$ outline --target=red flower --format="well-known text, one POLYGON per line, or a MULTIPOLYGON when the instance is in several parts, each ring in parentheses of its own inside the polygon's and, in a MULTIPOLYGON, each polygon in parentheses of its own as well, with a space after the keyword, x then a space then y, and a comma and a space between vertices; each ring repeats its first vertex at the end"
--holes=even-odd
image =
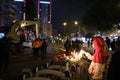
POLYGON ((73 54, 70 53, 69 56, 71 59, 73 56, 73 54))

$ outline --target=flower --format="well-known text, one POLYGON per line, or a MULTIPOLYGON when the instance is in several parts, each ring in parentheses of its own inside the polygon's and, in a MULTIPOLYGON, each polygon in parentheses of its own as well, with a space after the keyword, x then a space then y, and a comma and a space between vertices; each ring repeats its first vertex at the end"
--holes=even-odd
POLYGON ((65 58, 66 56, 64 53, 63 54, 57 55, 55 58, 55 62, 65 58))
POLYGON ((85 55, 83 54, 80 56, 82 56, 80 60, 79 57, 80 55, 75 55, 78 53, 74 54, 72 51, 69 55, 67 55, 64 53, 57 55, 54 60, 55 64, 58 64, 64 66, 66 65, 66 62, 69 62, 70 65, 79 65, 84 66, 84 64, 89 64, 89 62, 85 55))

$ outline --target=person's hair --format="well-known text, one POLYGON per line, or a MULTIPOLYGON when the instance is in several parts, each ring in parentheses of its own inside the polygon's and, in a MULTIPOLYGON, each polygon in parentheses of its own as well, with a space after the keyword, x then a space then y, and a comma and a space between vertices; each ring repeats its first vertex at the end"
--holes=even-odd
POLYGON ((105 43, 104 39, 100 36, 95 36, 97 37, 94 37, 92 42, 93 42, 95 49, 99 50, 103 52, 104 52, 105 43))

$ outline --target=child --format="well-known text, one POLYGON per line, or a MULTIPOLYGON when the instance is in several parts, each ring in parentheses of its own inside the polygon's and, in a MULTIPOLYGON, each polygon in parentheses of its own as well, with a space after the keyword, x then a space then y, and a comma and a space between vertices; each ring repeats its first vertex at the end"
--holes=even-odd
POLYGON ((99 36, 95 37, 94 37, 92 41, 92 46, 94 49, 94 53, 92 56, 90 53, 83 50, 81 50, 83 54, 84 52, 85 54, 87 57, 87 58, 91 60, 91 63, 89 67, 88 72, 90 75, 90 79, 93 80, 102 80, 103 78, 103 74, 105 67, 106 57, 107 55, 105 50, 106 46, 105 48, 106 44, 103 38, 99 36))

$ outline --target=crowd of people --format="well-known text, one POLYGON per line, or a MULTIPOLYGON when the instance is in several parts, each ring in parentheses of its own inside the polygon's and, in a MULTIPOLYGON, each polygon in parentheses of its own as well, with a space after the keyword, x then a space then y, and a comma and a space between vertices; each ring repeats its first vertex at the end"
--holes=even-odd
POLYGON ((32 42, 33 56, 33 57, 38 58, 39 57, 43 58, 47 58, 47 43, 45 39, 40 39, 36 37, 34 41, 32 42))
POLYGON ((91 41, 91 45, 92 47, 90 48, 93 48, 93 53, 90 53, 90 52, 83 49, 82 46, 83 42, 82 44, 81 42, 77 40, 75 41, 76 45, 68 39, 66 41, 64 44, 64 46, 66 50, 66 55, 68 55, 72 52, 71 51, 75 50, 76 52, 79 51, 81 52, 79 53, 83 53, 91 62, 88 68, 88 72, 90 80, 104 80, 108 79, 111 80, 117 77, 113 75, 115 74, 111 74, 114 73, 119 72, 117 65, 117 62, 114 61, 117 60, 118 60, 120 55, 119 56, 120 50, 120 40, 119 36, 117 40, 113 39, 112 42, 107 36, 105 40, 100 36, 95 36, 97 37, 93 37, 91 41), (111 47, 111 51, 110 49, 111 47), (115 56, 116 54, 117 56, 115 56), (117 59, 115 58, 117 57, 117 59), (114 69, 115 68, 117 69, 114 69))
POLYGON ((107 46, 108 44, 108 49, 110 49, 110 47, 114 54, 115 53, 119 53, 120 51, 120 37, 116 38, 118 39, 113 39, 111 42, 111 38, 110 40, 107 36, 106 39, 106 41, 105 39, 107 46))
MULTIPOLYGON (((11 48, 12 42, 11 38, 6 34, 5 35, 5 36, 1 38, 0 39, 0 73, 7 72, 7 68, 9 64, 10 55, 14 53, 11 52, 13 52, 11 48)), ((47 58, 47 43, 45 39, 43 39, 35 38, 32 42, 33 56, 36 60, 38 57, 41 57, 42 59, 47 58)), ((20 50, 20 47, 19 48, 20 50)))
POLYGON ((74 51, 79 52, 83 45, 83 41, 77 39, 74 41, 70 41, 72 40, 67 39, 64 44, 64 47, 66 51, 66 55, 69 55, 71 52, 72 51, 76 50, 74 51))
MULTIPOLYGON (((112 72, 110 71, 114 70, 113 67, 113 65, 116 65, 114 68, 118 66, 119 62, 117 63, 113 63, 113 61, 112 62, 111 64, 110 61, 115 59, 120 60, 118 59, 120 55, 119 56, 120 50, 120 38, 119 36, 117 40, 113 39, 112 41, 108 38, 107 37, 105 41, 102 37, 98 36, 97 37, 93 37, 92 41, 90 42, 92 42, 92 46, 94 50, 94 52, 92 56, 91 53, 87 52, 84 50, 82 50, 83 42, 76 39, 75 41, 70 41, 68 38, 64 44, 64 46, 66 50, 66 55, 68 55, 72 52, 70 51, 75 51, 77 52, 82 51, 82 54, 83 52, 90 61, 91 59, 91 64, 89 66, 88 71, 90 75, 91 80, 102 80, 104 75, 103 74, 104 71, 107 70, 109 70, 105 68, 108 68, 108 67, 104 65, 109 64, 110 68, 108 69, 113 69, 111 70, 108 72, 112 72), (113 58, 115 57, 110 54, 114 53, 116 55, 117 53, 117 58, 113 58), (112 53, 109 50, 110 47, 112 51, 112 53), (112 57, 112 58, 111 60, 111 55, 112 57)), ((6 36, 0 39, 0 74, 1 72, 5 72, 7 71, 7 67, 9 63, 10 51, 10 39, 6 36)), ((37 59, 39 57, 44 58, 42 59, 47 58, 47 45, 48 47, 46 40, 44 39, 40 39, 36 37, 35 37, 34 41, 32 41, 33 57, 37 59)), ((116 70, 116 71, 118 71, 120 70, 117 70, 119 68, 117 67, 116 70)), ((110 77, 112 74, 109 73, 110 77)))

